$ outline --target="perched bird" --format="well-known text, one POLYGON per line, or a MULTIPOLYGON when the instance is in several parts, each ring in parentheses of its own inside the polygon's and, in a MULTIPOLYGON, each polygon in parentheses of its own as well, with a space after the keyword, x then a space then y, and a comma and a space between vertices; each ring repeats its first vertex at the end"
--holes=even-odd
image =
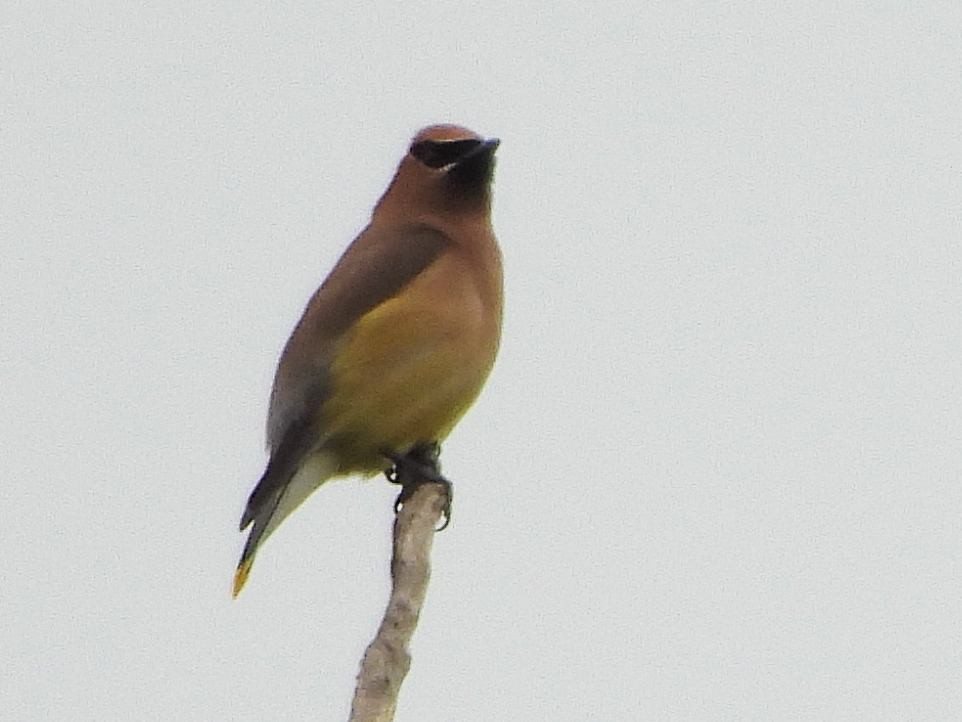
POLYGON ((267 467, 250 496, 239 526, 242 531, 252 524, 234 579, 234 597, 244 585, 259 547, 297 506, 329 478, 356 473, 369 476, 390 469, 407 455, 441 442, 477 397, 489 373, 499 347, 502 313, 502 259, 490 222, 490 186, 499 140, 482 138, 464 127, 437 124, 418 132, 387 189, 374 208, 369 225, 352 242, 308 304, 281 354, 270 398, 267 431, 270 456, 267 467))

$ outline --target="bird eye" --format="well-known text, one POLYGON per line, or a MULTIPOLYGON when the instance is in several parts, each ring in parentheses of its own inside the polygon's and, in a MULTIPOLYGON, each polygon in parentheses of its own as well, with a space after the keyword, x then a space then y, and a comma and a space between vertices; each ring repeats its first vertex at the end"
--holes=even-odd
POLYGON ((454 163, 482 143, 477 139, 465 139, 463 140, 435 141, 426 140, 411 145, 410 153, 416 158, 429 167, 439 169, 454 163))

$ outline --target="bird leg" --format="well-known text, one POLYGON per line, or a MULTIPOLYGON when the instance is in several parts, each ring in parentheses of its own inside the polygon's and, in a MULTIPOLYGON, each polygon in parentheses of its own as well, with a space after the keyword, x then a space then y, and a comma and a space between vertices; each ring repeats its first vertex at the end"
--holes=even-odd
POLYGON ((395 502, 395 514, 419 486, 426 483, 435 483, 444 486, 445 500, 442 512, 443 523, 436 531, 444 530, 450 523, 453 497, 453 484, 441 474, 439 460, 440 446, 436 441, 417 444, 404 455, 387 450, 381 453, 392 462, 393 466, 384 472, 386 478, 392 483, 401 485, 402 489, 395 502))

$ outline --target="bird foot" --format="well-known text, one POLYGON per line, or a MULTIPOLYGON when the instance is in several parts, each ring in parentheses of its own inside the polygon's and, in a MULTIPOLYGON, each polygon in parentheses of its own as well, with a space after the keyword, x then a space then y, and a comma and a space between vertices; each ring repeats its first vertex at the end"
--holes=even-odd
POLYGON ((386 451, 382 454, 393 463, 392 467, 383 473, 390 483, 400 484, 402 489, 395 502, 394 508, 396 514, 406 501, 410 499, 419 486, 426 483, 440 484, 444 487, 445 499, 442 511, 443 523, 435 531, 443 531, 450 523, 453 498, 453 484, 441 474, 439 460, 440 446, 433 442, 415 446, 405 454, 386 451))

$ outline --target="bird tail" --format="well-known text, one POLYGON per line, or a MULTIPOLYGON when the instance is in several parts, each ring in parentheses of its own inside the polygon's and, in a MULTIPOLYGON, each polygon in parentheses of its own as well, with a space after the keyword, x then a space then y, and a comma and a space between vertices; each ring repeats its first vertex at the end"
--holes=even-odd
POLYGON ((253 524, 235 572, 232 593, 235 599, 246 583, 258 548, 273 532, 308 496, 333 475, 336 469, 336 462, 332 455, 323 451, 311 455, 293 472, 271 461, 251 496, 240 524, 241 531, 253 524))

